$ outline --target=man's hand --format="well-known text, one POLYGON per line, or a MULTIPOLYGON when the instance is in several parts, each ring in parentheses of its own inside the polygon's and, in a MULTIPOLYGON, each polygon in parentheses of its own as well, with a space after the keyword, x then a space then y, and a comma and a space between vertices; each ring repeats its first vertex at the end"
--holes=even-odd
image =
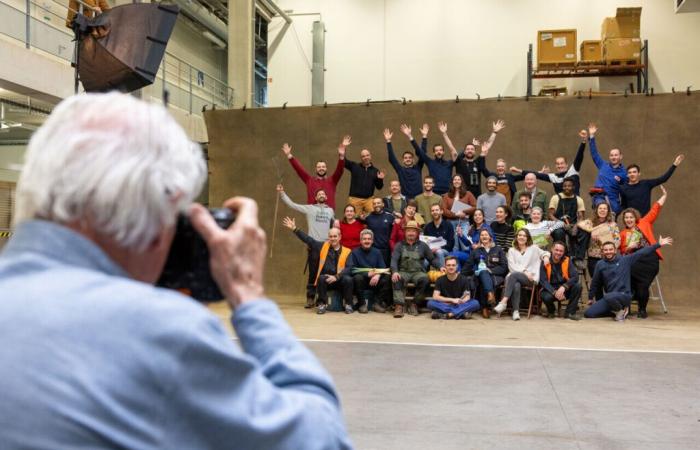
POLYGON ((331 275, 326 275, 326 283, 330 284, 334 283, 338 280, 337 276, 331 275))
POLYGON ((509 172, 520 174, 522 173, 522 169, 519 168, 515 166, 511 166, 509 170, 511 171, 509 172))
POLYGON ((284 192, 284 189, 282 184, 278 184, 276 187, 277 192, 280 193, 284 192))
POLYGON ((411 133, 412 133, 411 127, 404 123, 403 122, 400 126, 400 129, 402 133, 406 135, 409 139, 412 139, 411 133))
POLYGON ((292 153, 292 148, 288 143, 284 143, 282 147, 282 150, 285 155, 288 159, 291 159, 293 157, 291 151, 292 153))
POLYGON ((487 141, 486 141, 482 144, 481 149, 481 156, 482 156, 486 157, 491 147, 491 143, 490 143, 487 141))
POLYGON ((560 301, 564 301, 566 297, 565 296, 566 290, 564 286, 560 286, 555 292, 554 295, 556 299, 560 301))
POLYGON ((377 176, 378 179, 383 180, 385 177, 385 173, 383 171, 379 170, 377 176))
POLYGON ((283 226, 287 227, 288 228, 293 231, 296 229, 295 219, 290 217, 284 217, 282 221, 283 226))
POLYGON ((383 132, 383 135, 386 142, 391 142, 392 136, 393 138, 393 133, 389 128, 385 128, 383 132))
POLYGON ((377 285, 380 279, 380 274, 376 274, 372 276, 371 277, 369 281, 369 285, 373 287, 377 285))
POLYGON ((498 133, 500 131, 504 128, 505 128, 505 122, 502 120, 500 119, 492 123, 492 129, 494 133, 498 133))
POLYGON ((345 148, 346 147, 352 144, 352 140, 350 135, 345 135, 343 138, 341 143, 340 146, 345 148))
POLYGON ((685 157, 684 154, 680 154, 678 155, 677 155, 673 163, 673 165, 677 167, 678 166, 681 164, 685 157))
POLYGON ((429 131, 429 125, 426 123, 425 123, 421 126, 420 131, 423 138, 427 138, 429 131))
POLYGON ((669 246, 673 244, 673 239, 670 237, 665 237, 665 238, 660 235, 659 237, 659 241, 658 242, 660 246, 664 246, 669 245, 669 246))
POLYGON ((476 138, 473 138, 472 143, 473 146, 477 147, 481 145, 480 141, 476 138))
POLYGON ((621 182, 621 178, 619 176, 615 175, 614 178, 617 183, 620 183, 621 182))
POLYGON ((540 171, 541 173, 548 174, 550 173, 550 169, 547 165, 543 165, 540 171))
POLYGON ((392 282, 397 283, 401 278, 400 274, 397 272, 396 272, 392 274, 391 278, 392 282))
POLYGON ((443 134, 447 133, 447 123, 442 121, 441 121, 437 124, 440 132, 443 134))
POLYGON ((593 123, 589 123, 588 128, 588 133, 590 137, 590 138, 594 138, 597 131, 597 126, 593 123))
POLYGON ((199 204, 193 204, 190 209, 190 219, 194 227, 200 234, 206 243, 210 253, 210 266, 212 275, 231 307, 235 308, 248 301, 260 298, 264 296, 263 278, 266 250, 266 238, 264 232, 258 223, 258 204, 250 198, 235 197, 226 201, 223 206, 232 210, 236 216, 236 220, 226 229, 220 228, 206 208, 199 204))
POLYGON ((587 140, 588 136, 588 132, 584 129, 581 129, 578 134, 582 141, 583 142, 585 143, 587 140))

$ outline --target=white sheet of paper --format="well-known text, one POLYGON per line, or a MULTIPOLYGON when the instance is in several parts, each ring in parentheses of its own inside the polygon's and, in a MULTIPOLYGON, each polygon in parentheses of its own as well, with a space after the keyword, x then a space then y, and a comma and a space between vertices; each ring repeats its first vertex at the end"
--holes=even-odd
POLYGON ((451 211, 452 213, 456 214, 466 209, 471 208, 471 205, 468 204, 460 201, 461 200, 455 199, 452 206, 451 211))

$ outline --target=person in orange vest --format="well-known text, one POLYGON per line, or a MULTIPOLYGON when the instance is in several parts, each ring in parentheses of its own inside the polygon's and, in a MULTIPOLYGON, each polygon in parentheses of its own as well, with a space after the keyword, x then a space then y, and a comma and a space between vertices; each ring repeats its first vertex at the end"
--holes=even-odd
POLYGON ((551 251, 551 257, 549 262, 542 262, 541 267, 539 281, 542 288, 541 294, 541 298, 547 308, 549 318, 554 318, 556 309, 554 303, 555 300, 560 301, 569 301, 565 311, 565 317, 572 320, 581 320, 576 314, 582 290, 581 286, 578 282, 578 274, 575 265, 571 261, 569 257, 565 256, 566 246, 563 242, 557 241, 552 244, 551 251))
POLYGON ((317 291, 317 314, 325 314, 328 303, 328 290, 338 290, 342 293, 344 309, 347 314, 353 313, 353 282, 350 276, 341 274, 352 251, 340 244, 341 234, 339 228, 331 228, 328 232, 328 240, 324 242, 315 240, 296 227, 294 218, 286 217, 282 220, 284 226, 292 230, 296 236, 310 248, 312 252, 317 252, 319 256, 319 263, 314 284, 317 291))

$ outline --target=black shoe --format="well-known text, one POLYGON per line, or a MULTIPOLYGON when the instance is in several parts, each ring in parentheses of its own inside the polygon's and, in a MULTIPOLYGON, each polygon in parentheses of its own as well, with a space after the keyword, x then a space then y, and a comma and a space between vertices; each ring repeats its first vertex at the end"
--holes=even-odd
POLYGON ((639 310, 637 314, 637 318, 645 319, 648 318, 648 314, 646 310, 644 309, 640 310, 639 310))
POLYGON ((554 319, 556 316, 554 312, 550 312, 547 314, 547 318, 552 319, 554 319))
POLYGON ((305 309, 309 309, 314 307, 316 302, 314 297, 307 297, 306 302, 304 307, 305 309))
POLYGON ((440 319, 441 314, 436 311, 433 311, 431 315, 431 319, 436 320, 440 319))
POLYGON ((581 320, 581 318, 575 314, 568 314, 567 313, 566 318, 570 320, 577 321, 581 320))

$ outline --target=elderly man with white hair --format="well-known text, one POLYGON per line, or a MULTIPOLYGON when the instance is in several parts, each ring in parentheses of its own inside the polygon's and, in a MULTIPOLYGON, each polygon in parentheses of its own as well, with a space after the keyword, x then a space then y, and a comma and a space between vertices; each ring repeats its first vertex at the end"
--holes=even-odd
POLYGON ((524 183, 524 188, 518 191, 515 195, 512 202, 511 207, 513 211, 513 216, 515 217, 523 215, 523 211, 520 205, 519 200, 521 194, 527 193, 530 197, 530 208, 538 207, 545 211, 547 207, 548 197, 545 191, 537 187, 537 179, 534 173, 528 173, 524 178, 523 185, 524 183))
POLYGON ((236 196, 223 203, 238 216, 228 229, 220 228, 203 206, 191 203, 202 187, 207 172, 201 150, 193 144, 164 108, 139 101, 130 96, 114 93, 80 95, 63 101, 31 139, 17 190, 16 232, 0 256, 0 327, 3 331, 3 344, 0 348, 0 424, 0 448, 74 448, 203 449, 233 446, 244 448, 350 448, 332 380, 311 353, 295 339, 274 303, 264 297, 262 278, 266 237, 258 224, 256 203, 236 196), (178 214, 187 212, 209 248, 212 275, 234 313, 230 321, 240 340, 240 347, 233 343, 220 320, 205 307, 178 292, 154 287, 168 255, 178 214))

